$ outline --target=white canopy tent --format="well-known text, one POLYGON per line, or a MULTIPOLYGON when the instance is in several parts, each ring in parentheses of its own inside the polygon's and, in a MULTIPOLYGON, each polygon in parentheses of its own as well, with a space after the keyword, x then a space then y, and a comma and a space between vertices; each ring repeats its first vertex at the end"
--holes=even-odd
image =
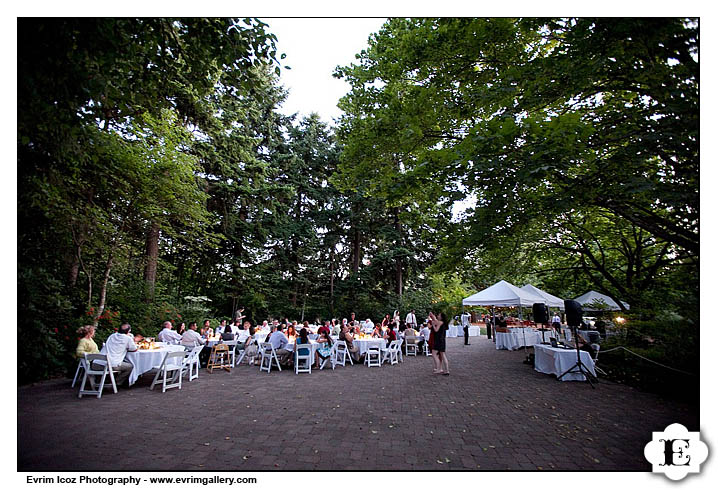
MULTIPOLYGON (((495 329, 495 318, 493 312, 493 307, 515 307, 519 307, 519 318, 523 320, 522 311, 522 306, 530 307, 535 303, 545 303, 545 298, 520 288, 506 281, 502 280, 487 288, 464 299, 462 302, 464 306, 477 305, 492 306, 492 316, 495 329)), ((525 330, 522 329, 524 346, 526 345, 525 330)), ((490 329, 488 329, 487 333, 490 338, 490 329)))
POLYGON ((535 295, 543 298, 543 302, 548 306, 554 308, 564 309, 564 300, 551 294, 544 291, 530 284, 525 284, 521 289, 535 295))
POLYGON ((506 281, 502 280, 495 284, 481 291, 463 299, 462 304, 466 306, 472 305, 505 307, 516 306, 526 306, 530 307, 535 303, 545 303, 545 298, 520 288, 506 281))
MULTIPOLYGON (((585 305, 593 303, 596 301, 601 301, 608 306, 607 310, 616 311, 621 309, 615 301, 609 297, 603 294, 599 293, 595 291, 590 291, 574 299, 583 306, 585 311, 597 311, 597 310, 585 307, 585 305)), ((630 309, 630 305, 624 302, 621 302, 626 310, 630 309)))

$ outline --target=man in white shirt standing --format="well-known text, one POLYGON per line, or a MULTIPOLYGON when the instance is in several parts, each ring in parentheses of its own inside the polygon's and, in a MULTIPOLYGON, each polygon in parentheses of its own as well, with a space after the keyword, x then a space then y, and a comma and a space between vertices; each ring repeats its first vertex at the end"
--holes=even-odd
POLYGON ((126 352, 134 352, 138 349, 130 332, 131 328, 129 324, 122 324, 118 331, 109 336, 105 344, 105 348, 108 360, 113 369, 120 371, 115 377, 116 384, 121 385, 128 379, 134 367, 131 363, 125 360, 126 352))
POLYGON ((556 311, 552 319, 552 328, 555 330, 557 338, 559 338, 561 331, 561 318, 558 311, 556 311))
POLYGON ((290 343, 288 339, 281 329, 275 326, 272 334, 270 335, 269 342, 274 349, 276 354, 279 361, 281 365, 287 364, 292 352, 285 348, 290 343))
POLYGON ((416 329, 417 325, 416 317, 415 314, 415 310, 412 309, 406 316, 405 321, 407 329, 408 328, 416 329))
POLYGON ((470 345, 469 342, 469 336, 470 318, 471 318, 469 313, 468 312, 464 312, 461 316, 461 320, 464 331, 464 338, 465 342, 464 345, 470 345))
POLYGON ((159 341, 164 342, 168 344, 175 344, 179 343, 183 336, 172 330, 172 323, 166 320, 163 325, 163 329, 159 333, 157 337, 159 341))

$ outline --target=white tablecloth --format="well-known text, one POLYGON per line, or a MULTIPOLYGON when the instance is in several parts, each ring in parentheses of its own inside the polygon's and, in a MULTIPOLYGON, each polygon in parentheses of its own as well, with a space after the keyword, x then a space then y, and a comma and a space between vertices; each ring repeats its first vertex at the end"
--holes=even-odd
POLYGON ((360 356, 362 355, 368 350, 370 346, 377 347, 381 349, 386 347, 386 339, 376 338, 374 339, 354 339, 353 342, 359 349, 360 356))
MULTIPOLYGON (((134 352, 127 352, 125 360, 131 363, 134 367, 129 377, 129 385, 134 384, 141 375, 149 371, 154 367, 160 365, 166 353, 176 351, 185 351, 184 347, 180 345, 165 345, 158 349, 150 350, 138 350, 134 352)), ((100 353, 105 354, 106 349, 104 345, 100 353)))
MULTIPOLYGON (((535 370, 539 372, 559 376, 576 364, 577 360, 575 349, 568 349, 556 348, 544 345, 535 345, 535 370)), ((595 376, 594 363, 589 353, 585 351, 579 351, 582 364, 589 372, 595 376)), ((577 372, 567 374, 560 379, 563 381, 572 381, 570 380, 584 381, 586 377, 582 374, 577 372)))
MULTIPOLYGON (((451 325, 447 331, 447 337, 463 337, 464 333, 463 326, 459 325, 451 325)), ((480 326, 469 326, 469 337, 476 336, 480 336, 480 326)))
MULTIPOLYGON (((524 346, 524 333, 525 335, 525 341, 527 346, 532 346, 542 342, 541 332, 530 328, 509 328, 509 332, 495 332, 496 344, 496 350, 503 349, 514 350, 524 346)), ((545 338, 548 343, 551 334, 548 330, 545 334, 545 338)))
MULTIPOLYGON (((314 357, 316 352, 322 344, 310 339, 311 353, 312 355, 311 362, 314 363, 314 357)), ((295 344, 294 343, 290 343, 285 347, 287 351, 293 352, 295 344)), ((301 349, 301 348, 305 348, 305 344, 300 344, 298 348, 301 349)))

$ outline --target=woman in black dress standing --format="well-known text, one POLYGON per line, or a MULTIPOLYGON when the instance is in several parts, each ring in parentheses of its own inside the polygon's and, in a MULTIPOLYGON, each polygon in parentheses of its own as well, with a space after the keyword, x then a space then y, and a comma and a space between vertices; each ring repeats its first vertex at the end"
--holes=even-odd
POLYGON ((438 318, 433 312, 429 314, 429 318, 434 336, 432 348, 432 356, 434 364, 434 374, 450 375, 449 370, 448 359, 446 355, 446 332, 448 329, 448 322, 446 316, 443 312, 439 313, 438 318))

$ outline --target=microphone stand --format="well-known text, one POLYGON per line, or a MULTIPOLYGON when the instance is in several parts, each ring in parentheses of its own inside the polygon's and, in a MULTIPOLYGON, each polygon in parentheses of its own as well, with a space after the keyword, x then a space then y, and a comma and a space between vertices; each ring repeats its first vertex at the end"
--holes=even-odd
POLYGON ((598 382, 598 380, 584 365, 581 360, 579 344, 577 330, 577 326, 573 325, 570 325, 571 330, 574 338, 575 348, 576 348, 577 362, 573 366, 556 378, 559 380, 567 374, 572 373, 576 373, 583 374, 586 381, 588 381, 592 388, 595 389, 593 381, 598 382))

